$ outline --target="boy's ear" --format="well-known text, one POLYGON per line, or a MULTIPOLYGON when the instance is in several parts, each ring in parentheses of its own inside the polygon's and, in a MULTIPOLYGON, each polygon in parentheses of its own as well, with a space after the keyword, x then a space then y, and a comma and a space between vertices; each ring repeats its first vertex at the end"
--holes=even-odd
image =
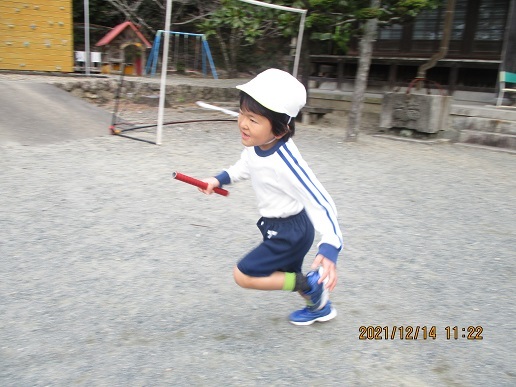
POLYGON ((283 137, 291 131, 290 128, 290 127, 287 123, 284 128, 284 130, 282 134, 275 137, 278 139, 282 138, 283 137))

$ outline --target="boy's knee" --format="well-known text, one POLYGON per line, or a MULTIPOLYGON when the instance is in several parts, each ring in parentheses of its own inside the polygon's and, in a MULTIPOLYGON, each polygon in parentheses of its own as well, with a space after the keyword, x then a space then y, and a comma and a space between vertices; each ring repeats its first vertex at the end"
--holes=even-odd
POLYGON ((235 266, 233 272, 234 279, 237 285, 238 285, 243 288, 248 288, 250 284, 249 281, 250 277, 246 275, 239 270, 238 266, 235 266))

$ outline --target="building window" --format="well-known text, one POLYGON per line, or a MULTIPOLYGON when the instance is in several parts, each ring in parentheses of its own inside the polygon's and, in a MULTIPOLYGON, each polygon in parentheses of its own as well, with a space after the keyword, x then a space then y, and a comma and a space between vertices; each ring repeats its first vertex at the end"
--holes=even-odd
POLYGON ((401 39, 402 33, 402 26, 398 24, 394 24, 396 25, 391 25, 380 29, 379 32, 378 38, 381 40, 397 40, 401 39))
POLYGON ((422 12, 416 19, 414 23, 413 35, 413 39, 418 40, 439 40, 442 36, 442 29, 443 21, 441 15, 441 9, 437 9, 433 10, 427 10, 422 12))
POLYGON ((477 28, 475 34, 475 40, 486 41, 502 41, 504 36, 504 32, 507 16, 508 0, 482 0, 479 11, 477 28))
MULTIPOLYGON (((450 40, 460 41, 464 38, 464 34, 466 23, 466 17, 468 6, 468 0, 456 0, 453 19, 451 35, 450 40)), ((444 18, 444 11, 443 16, 444 18)))
MULTIPOLYGON (((456 0, 453 16, 453 21, 447 57, 477 58, 486 60, 497 59, 501 52, 504 38, 507 15, 511 0, 456 0)), ((446 1, 443 6, 433 10, 426 10, 419 14, 412 23, 401 25, 394 25, 379 29, 378 43, 375 48, 375 53, 392 53, 398 55, 405 55, 416 56, 438 51, 440 42, 443 36, 444 22, 446 12, 446 1)))

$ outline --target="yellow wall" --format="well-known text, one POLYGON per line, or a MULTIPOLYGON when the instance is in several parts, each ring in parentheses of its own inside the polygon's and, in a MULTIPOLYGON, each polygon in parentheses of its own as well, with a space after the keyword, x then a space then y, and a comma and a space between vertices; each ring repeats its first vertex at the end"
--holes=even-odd
POLYGON ((9 70, 51 71, 64 72, 73 72, 74 59, 73 40, 72 0, 0 0, 0 69, 9 70))

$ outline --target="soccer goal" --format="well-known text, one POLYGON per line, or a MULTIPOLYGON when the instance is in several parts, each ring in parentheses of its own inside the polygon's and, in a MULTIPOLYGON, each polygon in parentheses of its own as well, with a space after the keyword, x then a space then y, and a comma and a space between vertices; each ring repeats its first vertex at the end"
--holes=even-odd
MULTIPOLYGON (((156 144, 160 145, 162 141, 163 115, 164 113, 165 95, 168 63, 169 57, 170 33, 165 33, 164 37, 163 54, 160 87, 160 93, 158 117, 157 121, 156 144)), ((253 5, 276 9, 282 11, 292 12, 301 14, 301 18, 296 47, 294 64, 292 73, 294 77, 297 77, 303 36, 307 10, 283 6, 263 2, 254 0, 239 0, 253 5)), ((170 31, 170 25, 172 9, 172 0, 166 0, 166 4, 165 27, 163 31, 170 31)), ((209 49, 207 42, 205 46, 209 49)))

